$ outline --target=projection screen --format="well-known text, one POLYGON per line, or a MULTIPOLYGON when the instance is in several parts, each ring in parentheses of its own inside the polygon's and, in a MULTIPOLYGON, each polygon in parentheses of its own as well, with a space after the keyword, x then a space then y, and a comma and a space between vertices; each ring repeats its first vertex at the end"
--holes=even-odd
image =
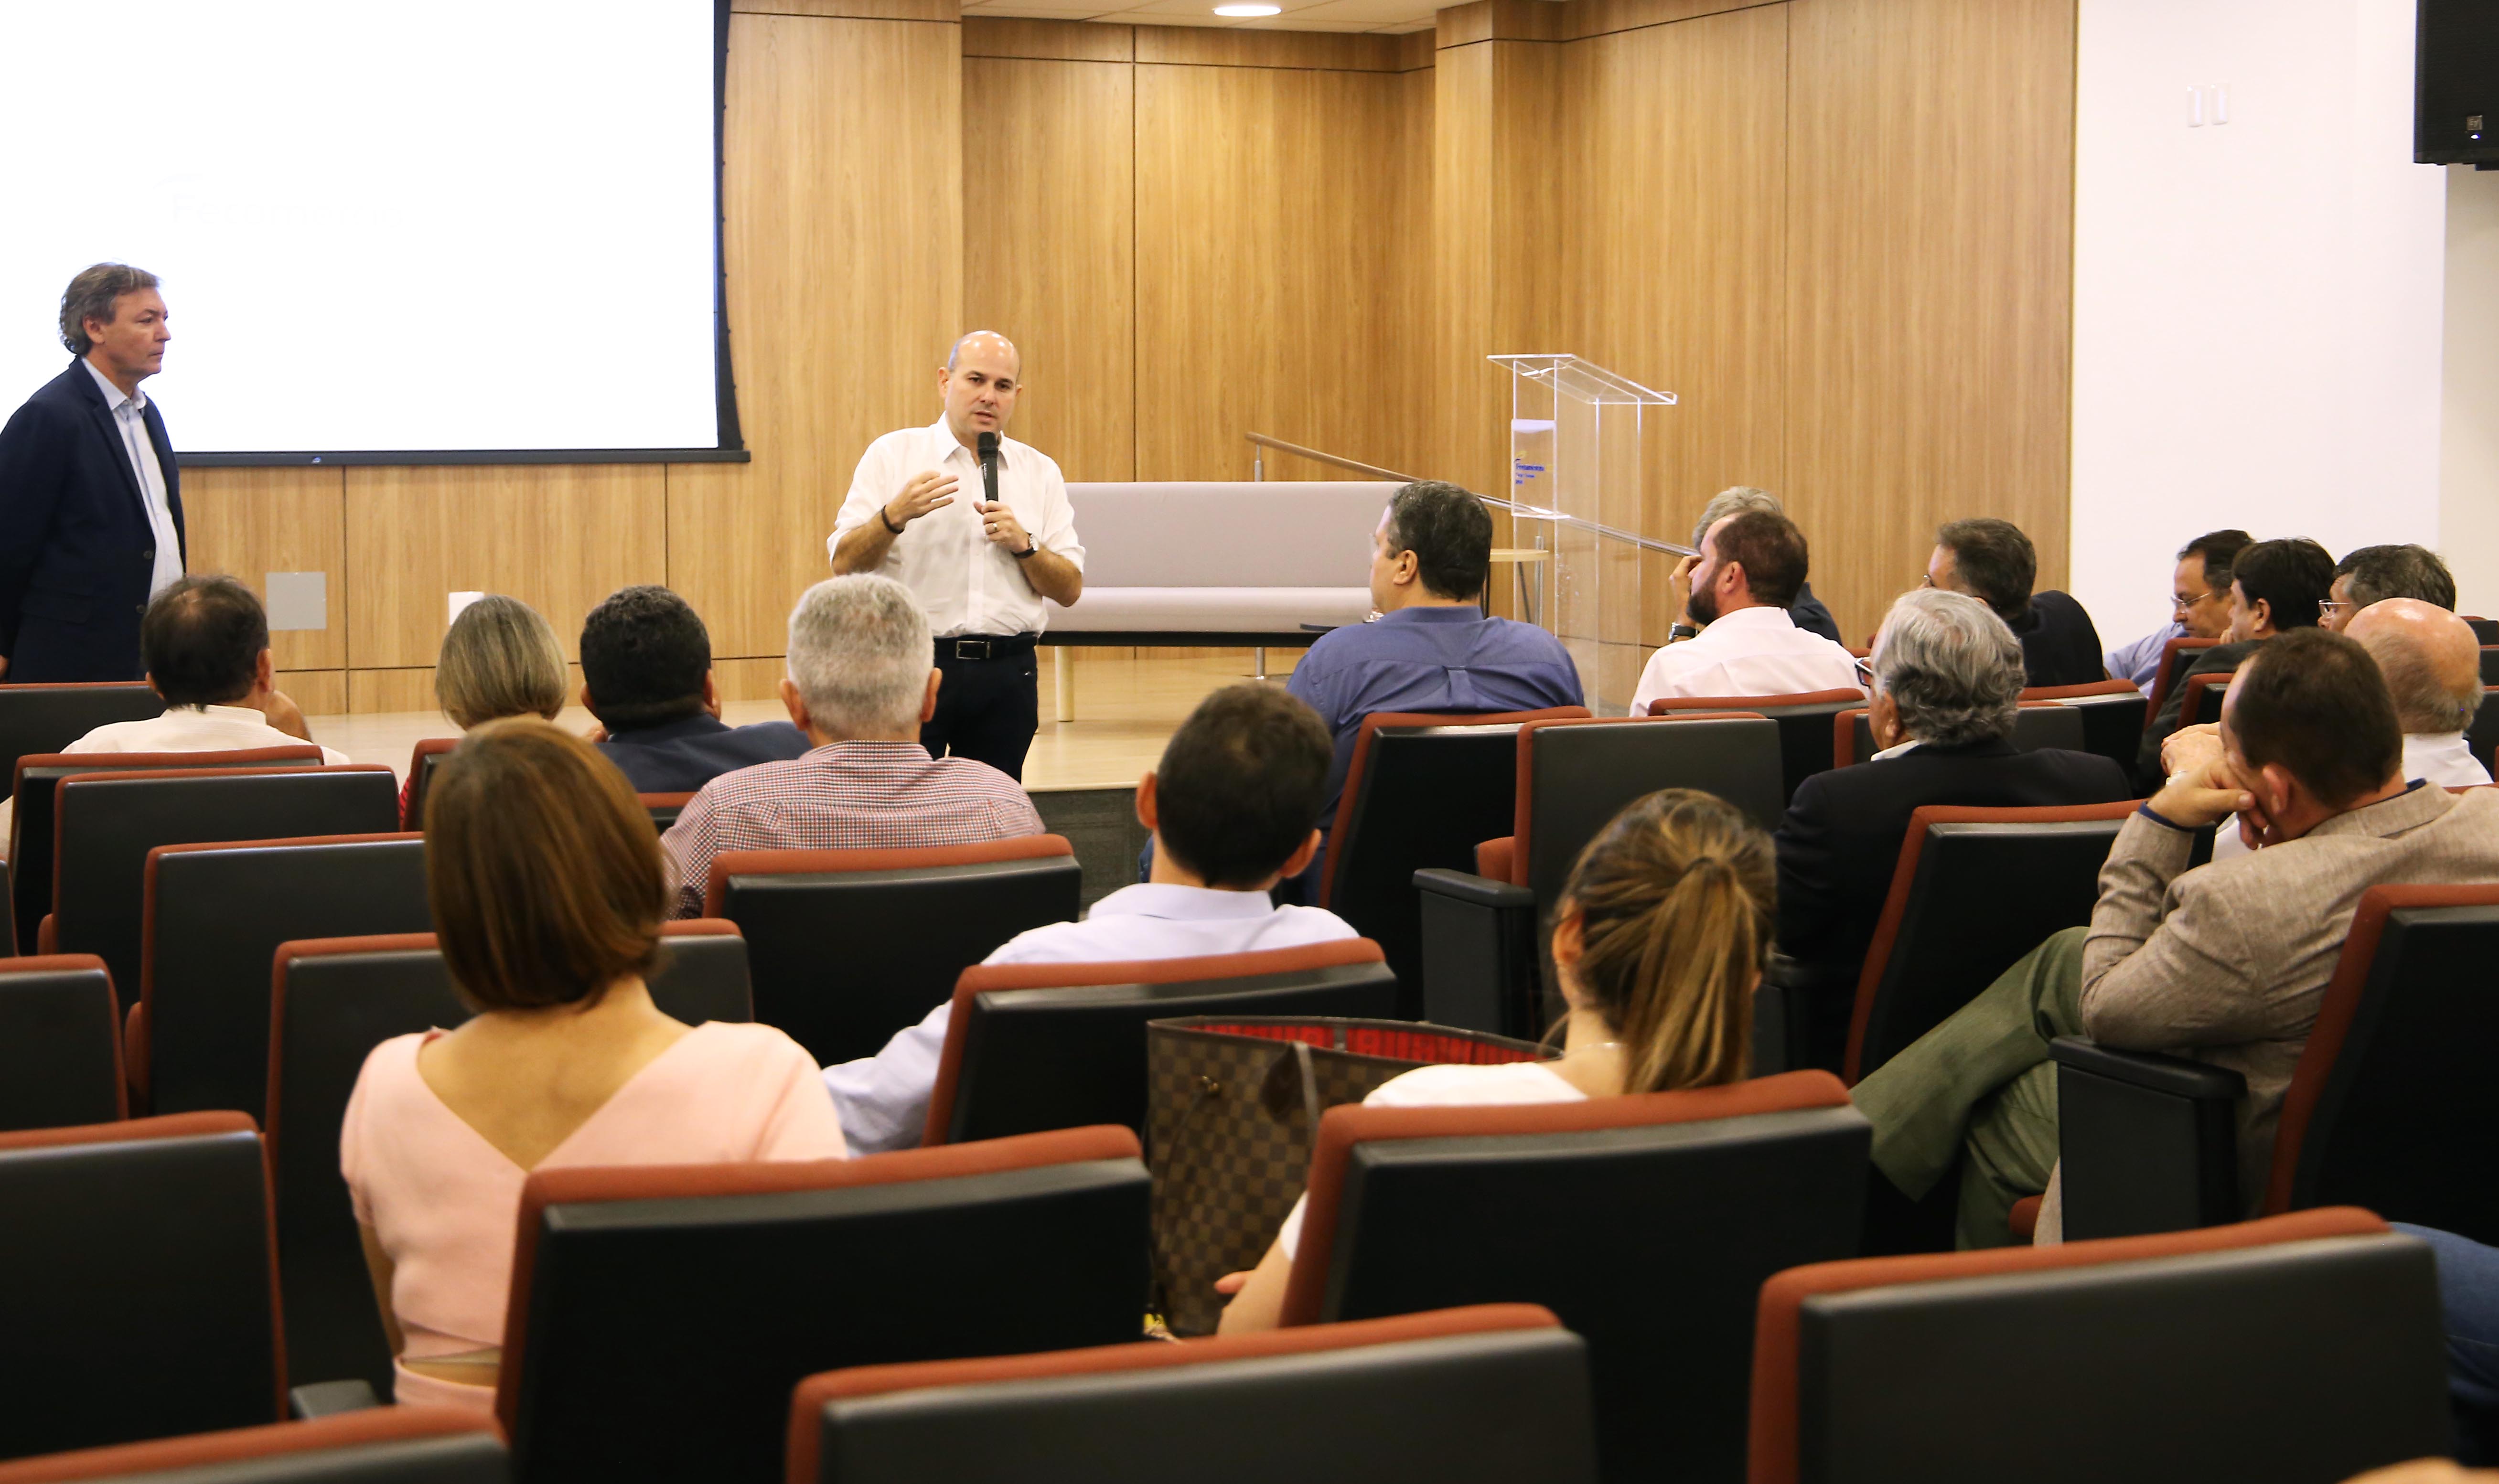
POLYGON ((162 374, 148 381, 185 464, 467 462, 581 458, 741 458, 722 321, 718 170, 727 0, 437 0, 421 8, 316 0, 119 0, 112 6, 0 3, 0 416, 69 364, 55 322, 71 275, 94 261, 124 261, 159 274, 174 335, 162 374))

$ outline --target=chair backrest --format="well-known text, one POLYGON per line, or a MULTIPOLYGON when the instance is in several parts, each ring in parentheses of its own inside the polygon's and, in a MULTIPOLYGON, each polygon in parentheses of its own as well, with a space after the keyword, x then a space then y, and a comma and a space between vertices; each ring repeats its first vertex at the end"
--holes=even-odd
POLYGON ((2363 1210, 2338 1209, 2155 1236, 1825 1264, 1777 1274, 1762 1289, 1752 1394, 1751 1484, 1992 1484, 2014 1477, 2039 1484, 2334 1484, 2367 1468, 2450 1451, 2438 1295, 2430 1250, 2363 1210))
MULTIPOLYGON (((366 1057, 374 1047, 396 1036, 457 1026, 469 1017, 431 932, 294 942, 277 946, 269 998, 267 1108, 288 1352, 294 1372, 312 1380, 363 1379, 385 1392, 392 1374, 391 1358, 375 1307, 339 1152, 344 1111, 366 1057)), ((697 919, 666 924, 664 961, 648 986, 659 1009, 686 1022, 751 1020, 743 944, 730 923, 697 919)))
POLYGON ((2499 645, 2485 643, 2481 648, 2481 674, 2484 685, 2499 684, 2499 645))
POLYGON ((1095 964, 1033 963, 972 966, 957 980, 925 1128, 925 1144, 936 1145, 1090 1125, 1122 1124, 1144 1138, 1148 1101, 1146 1027, 1153 1019, 1206 1016, 1311 1016, 1377 1019, 1394 1016, 1400 989, 1377 944, 1356 938, 1256 952, 1095 964))
POLYGON ((958 975, 1022 930, 1078 918, 1082 872, 1067 840, 1048 833, 956 847, 915 850, 818 850, 724 853, 711 861, 704 915, 735 921, 749 944, 758 1019, 783 1029, 827 1066, 877 1052, 893 1033, 915 1023, 950 996, 958 975))
POLYGON ((90 954, 0 958, 0 1132, 103 1123, 126 1117, 128 1110, 122 1060, 119 1009, 110 975, 102 959, 90 954))
POLYGON ((1542 904, 1556 901, 1580 850, 1626 805, 1662 788, 1698 788, 1733 802, 1767 829, 1775 828, 1786 808, 1778 774, 1777 725, 1756 714, 1729 714, 1535 723, 1519 728, 1512 884, 1528 887, 1542 904))
POLYGON ((2466 731, 2470 752, 2486 771, 2494 766, 2494 754, 2499 754, 2499 688, 2485 688, 2474 719, 2466 731))
POLYGON ((537 1171, 524 1187, 497 1401, 520 1476, 538 1484, 627 1478, 673 1478, 765 1484, 780 1480, 792 1388, 816 1371, 866 1364, 995 1355, 1112 1343, 1136 1339, 1147 1294, 1149 1181, 1133 1133, 1097 1127, 839 1161, 537 1171))
POLYGON ((13 788, 18 759, 29 755, 57 754, 101 726, 154 718, 164 713, 163 699, 145 682, 0 684, 0 787, 13 788))
POLYGON ((2499 1005, 2488 992, 2493 965, 2499 963, 2499 885, 2412 886, 2374 887, 2363 894, 2284 1101, 2265 1209, 2269 1213, 2316 1206, 2362 1205, 2384 1216, 2499 1244, 2499 1137, 2489 1127, 2484 1050, 2499 1034, 2499 1005))
POLYGON ((1428 1479, 1440 1484, 1595 1484, 1585 1344, 1536 1306, 1502 1305, 1174 1343, 1151 1341, 1035 1355, 860 1368, 807 1378, 794 1396, 789 1439, 789 1484, 1016 1484, 1032 1479, 1090 1480, 1090 1484, 1161 1484, 1175 1475, 1175 1457, 1142 1439, 1185 1439, 1193 1461, 1221 1460, 1218 1477, 1314 1482, 1428 1479))
POLYGON ((1541 1303, 1587 1340, 1604 1476, 1737 1479, 1744 1455, 1742 1419, 1755 1295, 1764 1279, 1787 1267, 1855 1255, 1864 1210, 1871 1133, 1833 1076, 1801 1071, 1714 1089, 1526 1106, 1332 1109, 1323 1115, 1312 1161, 1305 1219, 1283 1305, 1285 1324, 1359 1319, 1481 1303, 1541 1303))
POLYGON ((1477 716, 1376 713, 1361 722, 1329 841, 1319 905, 1328 908, 1380 946, 1407 997, 1406 1011, 1420 1015, 1421 933, 1414 872, 1431 868, 1472 870, 1475 844, 1509 831, 1515 810, 1517 726, 1527 722, 1588 717, 1583 707, 1477 716))
POLYGON ((1780 812, 1804 779, 1831 766, 1830 717, 1840 711, 1866 704, 1866 694, 1852 687, 1827 691, 1757 697, 1697 697, 1661 699, 1650 702, 1649 715, 1663 716, 1674 711, 1743 711, 1766 717, 1777 723, 1781 764, 1780 812))
POLYGON ((370 764, 271 771, 243 769, 154 770, 70 775, 59 783, 54 823, 53 942, 59 952, 93 952, 106 959, 118 985, 142 985, 144 898, 147 856, 157 845, 391 832, 398 827, 397 781, 387 766, 370 764))
POLYGON ((206 770, 246 766, 260 768, 316 768, 323 764, 318 746, 305 744, 278 748, 206 753, 28 755, 17 759, 9 856, 13 919, 19 953, 35 952, 40 922, 52 910, 57 786, 63 777, 113 770, 148 771, 175 768, 206 770))
POLYGON ((2057 930, 2088 923, 2097 899, 2099 871, 2134 801, 2106 804, 2021 808, 1920 807, 1912 816, 1859 981, 1845 1070, 1852 1085, 1945 1019, 2057 930))
POLYGON ((408 775, 406 828, 422 829, 424 802, 438 761, 456 748, 462 739, 457 736, 419 739, 412 751, 408 775))
POLYGON ((236 1113, 211 1113, 0 1135, 0 1327, 11 1355, 8 1406, 0 1408, 0 1457, 55 1452, 278 1420, 285 1397, 263 1147, 249 1117, 236 1113))
MULTIPOLYGON (((2018 707, 2010 742, 2022 752, 2048 749, 2085 751, 2086 727, 2083 714, 2054 701, 2024 702, 2018 707)), ((1834 716, 1834 768, 1868 762, 1878 750, 1873 737, 1868 708, 1854 708, 1834 716)))
POLYGON ((235 1108, 265 1121, 273 954, 285 941, 428 931, 431 927, 422 833, 395 833, 160 846, 147 853, 143 897, 142 1004, 133 1039, 143 1038, 147 1106, 158 1113, 235 1108))
POLYGON ((693 792, 644 793, 637 795, 639 801, 651 816, 655 829, 663 834, 674 824, 685 807, 697 795, 693 792))
POLYGON ((467 1410, 437 1406, 384 1406, 316 1418, 86 1450, 0 1464, 0 1484, 69 1484, 69 1480, 143 1484, 508 1484, 507 1457, 489 1418, 467 1410))
POLYGON ((2083 750, 2112 758, 2131 777, 2136 765, 2142 734, 2150 714, 2148 695, 2130 681, 2115 678, 2090 684, 2061 687, 2028 688, 2020 693, 2022 701, 2052 700, 2072 708, 2083 717, 2085 728, 2083 750))
POLYGON ((2475 633, 2479 642, 2484 646, 2499 645, 2499 621, 2478 616, 2461 616, 2475 633))
POLYGON ((2182 636, 2165 641, 2153 685, 2147 695, 2149 717, 2158 715, 2178 678, 2194 660, 2194 652, 2213 647, 2223 640, 2182 636))
POLYGON ((2181 725, 2205 725, 2219 722, 2224 694, 2236 671, 2207 671, 2186 676, 2182 682, 2180 716, 2181 725))

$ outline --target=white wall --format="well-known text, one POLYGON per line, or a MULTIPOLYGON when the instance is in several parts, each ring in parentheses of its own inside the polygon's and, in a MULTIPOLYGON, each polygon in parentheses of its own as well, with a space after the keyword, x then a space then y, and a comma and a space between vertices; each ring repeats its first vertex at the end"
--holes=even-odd
MULTIPOLYGON (((2164 623, 2171 551, 2203 530, 2239 525, 2259 536, 2311 535, 2338 554, 2369 541, 2437 541, 2440 531, 2440 417, 2447 181, 2441 169, 2411 164, 2413 0, 2079 0, 2071 586, 2112 646, 2164 623), (2189 87, 2227 87, 2228 122, 2189 127, 2189 87)), ((2482 507, 2498 529, 2497 492, 2482 507)))
POLYGON ((2470 167, 2448 167, 2446 284, 2441 497, 2441 549, 2458 580, 2460 608, 2467 612, 2499 617, 2499 172, 2478 172, 2470 167))

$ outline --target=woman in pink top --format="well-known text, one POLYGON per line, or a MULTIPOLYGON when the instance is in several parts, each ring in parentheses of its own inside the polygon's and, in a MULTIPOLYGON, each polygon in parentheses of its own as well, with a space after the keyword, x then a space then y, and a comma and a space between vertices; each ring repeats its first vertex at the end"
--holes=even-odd
POLYGON ((522 1184, 535 1168, 844 1158, 836 1114, 811 1056, 779 1030, 756 1024, 683 1024, 655 1008, 643 980, 657 959, 669 892, 654 828, 621 774, 581 740, 543 722, 522 718, 480 726, 441 762, 429 790, 427 873, 439 948, 472 1017, 454 1031, 396 1037, 370 1053, 344 1116, 341 1156, 396 1363, 396 1400, 489 1408, 493 1400, 522 1184))
MULTIPOLYGON (((1421 1067, 1390 1080, 1364 1100, 1373 1107, 1535 1104, 1705 1087, 1742 1081, 1749 1074, 1753 993, 1761 979, 1776 919, 1775 860, 1769 836, 1732 804, 1698 790, 1671 788, 1628 805, 1582 850, 1554 910, 1551 942, 1556 976, 1569 1008, 1561 1057, 1545 1062, 1421 1067)), ((1219 1321, 1225 1335, 1276 1328, 1299 1238, 1304 1206, 1297 1204, 1257 1268, 1217 1280, 1218 1290, 1236 1295, 1219 1321)))

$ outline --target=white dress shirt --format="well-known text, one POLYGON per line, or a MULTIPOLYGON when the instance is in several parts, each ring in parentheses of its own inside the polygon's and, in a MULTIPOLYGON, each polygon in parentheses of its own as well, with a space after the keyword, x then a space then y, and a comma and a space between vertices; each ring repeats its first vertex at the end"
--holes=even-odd
MULTIPOLYGON (((2402 770, 2405 781, 2422 780, 2432 787, 2452 788, 2491 784, 2491 775, 2473 758, 2463 732, 2441 734, 2405 734, 2403 738, 2402 770)), ((2241 838, 2235 814, 2218 824, 2213 855, 2215 862, 2252 854, 2241 838)))
POLYGON ((1855 659, 1843 646, 1797 628, 1784 609, 1757 605, 1722 615, 1697 637, 1658 649, 1644 667, 1630 710, 1639 716, 1652 699, 1698 696, 1790 694, 1844 688, 1858 689, 1855 659))
MULTIPOLYGON (((881 512, 910 479, 929 470, 953 474, 958 479, 950 503, 910 522, 891 545, 878 572, 904 583, 922 603, 935 636, 1038 634, 1047 625, 1044 599, 1023 577, 1024 562, 986 536, 977 504, 987 498, 978 456, 959 441, 942 418, 928 427, 892 432, 876 439, 862 455, 828 543, 828 556, 850 531, 883 519, 881 512)), ((1054 461, 1031 446, 1000 437, 999 498, 1037 543, 1084 570, 1085 549, 1079 542, 1061 472, 1054 461)))
POLYGON ((143 502, 152 532, 154 557, 149 592, 151 597, 184 574, 180 540, 172 517, 166 479, 143 417, 148 403, 143 391, 126 395, 89 362, 82 362, 98 386, 113 416, 144 498, 143 502))
MULTIPOLYGON (((201 707, 171 707, 158 718, 111 724, 97 727, 61 750, 65 754, 230 751, 302 745, 304 740, 270 727, 263 713, 247 707, 211 705, 201 707)), ((7 852, 14 830, 14 798, 0 801, 0 853, 7 852)), ((351 761, 345 754, 322 747, 324 764, 339 765, 351 761)))
MULTIPOLYGON (((1091 963, 1198 956, 1274 950, 1356 937, 1355 930, 1329 911, 1296 906, 1272 907, 1264 891, 1238 891, 1144 883, 1120 889, 1095 903, 1086 919, 1029 929, 990 953, 985 963, 1091 963)), ((922 1022, 898 1032, 879 1053, 829 1068, 823 1073, 853 1154, 917 1147, 922 1141, 951 1013, 949 1003, 938 1005, 922 1022)))

